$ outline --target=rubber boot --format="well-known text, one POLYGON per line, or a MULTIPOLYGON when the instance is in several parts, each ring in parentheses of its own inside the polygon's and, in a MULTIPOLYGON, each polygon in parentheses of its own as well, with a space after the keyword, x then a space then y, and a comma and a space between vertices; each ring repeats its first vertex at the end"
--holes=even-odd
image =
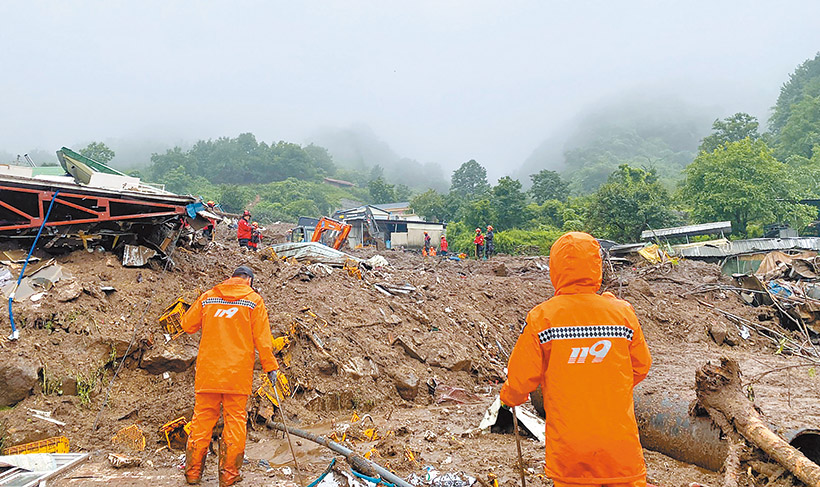
POLYGON ((186 451, 185 475, 187 484, 199 484, 201 479, 202 473, 204 469, 205 461, 208 452, 207 448, 196 451, 189 447, 186 451))
POLYGON ((243 463, 244 459, 244 449, 239 449, 225 443, 224 439, 220 438, 219 443, 219 483, 220 487, 225 487, 233 485, 242 480, 239 470, 243 463))

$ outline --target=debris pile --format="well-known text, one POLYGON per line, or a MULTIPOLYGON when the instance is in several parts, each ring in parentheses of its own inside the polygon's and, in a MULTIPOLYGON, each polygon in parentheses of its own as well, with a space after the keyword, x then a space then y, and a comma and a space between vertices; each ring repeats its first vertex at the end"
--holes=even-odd
MULTIPOLYGON (((288 385, 277 390, 284 399, 288 425, 330 438, 399 475, 432 486, 437 477, 444 486, 518 482, 512 437, 504 427, 479 429, 483 415, 497 398, 507 359, 530 308, 552 295, 547 258, 497 256, 486 262, 428 257, 396 250, 354 249, 328 263, 323 255, 285 257, 280 251, 239 252, 232 231, 218 224, 215 242, 198 251, 175 251, 167 271, 153 267, 124 267, 112 253, 80 250, 51 257, 39 249, 34 256, 61 268, 62 278, 37 301, 23 300, 14 306, 22 337, 16 342, 0 342, 0 380, 9 385, 0 394, 0 431, 4 447, 62 436, 70 438, 72 451, 104 451, 106 456, 77 467, 77 476, 125 475, 112 466, 136 465, 125 469, 178 480, 185 426, 192 416, 194 368, 198 337, 180 334, 175 320, 198 295, 227 277, 240 264, 254 269, 255 285, 268 305, 276 352, 288 385), (62 290, 71 287, 74 297, 65 300, 62 290), (61 423, 35 418, 33 413, 61 423)), ((792 365, 794 347, 811 348, 803 332, 782 327, 774 308, 749 306, 742 295, 746 290, 713 264, 686 260, 660 265, 636 261, 608 268, 604 289, 634 304, 656 363, 639 391, 646 396, 675 395, 685 403, 695 400, 695 370, 701 364, 727 354, 738 361, 753 385, 756 402, 779 432, 818 424, 817 397, 819 381, 804 368, 772 370, 792 365), (767 328, 780 334, 783 347, 763 333, 767 328)), ((279 417, 258 369, 250 402, 246 476, 251 484, 296 482, 285 439, 266 424, 279 417)), ((715 485, 717 475, 647 450, 650 481, 664 485, 686 481, 715 485)), ((542 473, 543 447, 537 438, 539 428, 535 421, 522 445, 528 482, 546 486, 542 473)), ((334 456, 304 441, 294 445, 304 478, 317 479, 334 456)), ((353 483, 335 470, 323 482, 353 483)), ((288 225, 270 226, 271 235, 284 234, 288 225)))

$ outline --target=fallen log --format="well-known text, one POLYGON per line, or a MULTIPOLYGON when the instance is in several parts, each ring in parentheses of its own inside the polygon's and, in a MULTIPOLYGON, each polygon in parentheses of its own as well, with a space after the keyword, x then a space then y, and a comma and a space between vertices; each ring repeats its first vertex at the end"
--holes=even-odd
POLYGON ((723 487, 737 487, 741 472, 740 457, 744 445, 743 440, 734 428, 729 423, 723 413, 714 409, 710 408, 707 411, 714 423, 718 425, 725 435, 729 444, 727 455, 723 466, 724 474, 723 487))
POLYGON ((699 404, 708 411, 712 410, 723 415, 728 422, 749 442, 759 448, 807 485, 813 487, 820 487, 820 466, 812 462, 798 450, 790 445, 767 427, 754 407, 753 403, 748 400, 743 392, 739 366, 736 361, 722 357, 720 365, 706 364, 696 371, 696 390, 699 404))

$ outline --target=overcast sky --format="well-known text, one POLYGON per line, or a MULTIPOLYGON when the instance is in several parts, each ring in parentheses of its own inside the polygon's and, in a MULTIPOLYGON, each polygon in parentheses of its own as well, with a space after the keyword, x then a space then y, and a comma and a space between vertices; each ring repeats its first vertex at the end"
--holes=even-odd
POLYGON ((401 156, 442 164, 448 171, 471 157, 486 165, 496 177, 517 168, 540 142, 589 107, 627 92, 664 92, 725 115, 744 110, 765 119, 780 87, 794 68, 820 50, 820 1, 802 1, 519 1, 285 1, 142 1, 66 1, 2 2, 0 13, 0 150, 16 153, 38 149, 49 151, 94 140, 144 138, 173 143, 251 131, 264 141, 285 139, 303 144, 316 129, 365 123, 401 156))

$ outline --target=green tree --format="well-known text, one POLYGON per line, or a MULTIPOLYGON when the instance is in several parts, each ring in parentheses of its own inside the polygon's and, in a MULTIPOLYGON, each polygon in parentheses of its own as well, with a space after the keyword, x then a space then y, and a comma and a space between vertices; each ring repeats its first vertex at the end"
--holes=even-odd
POLYGON ((498 180, 497 184, 492 190, 492 201, 495 215, 497 219, 495 223, 488 222, 498 229, 501 230, 519 227, 523 223, 529 219, 526 211, 526 196, 522 189, 520 181, 507 176, 498 180))
POLYGON ((769 121, 769 128, 776 138, 791 118, 793 107, 807 97, 815 97, 820 96, 820 52, 815 57, 804 62, 790 75, 789 79, 781 88, 778 99, 773 109, 773 113, 769 121))
POLYGON ((490 188, 487 179, 486 169, 474 160, 471 160, 464 163, 453 173, 451 180, 451 191, 463 196, 470 198, 477 198, 487 194, 490 188))
POLYGON ((247 188, 244 188, 237 185, 223 185, 221 188, 219 202, 222 207, 228 212, 237 213, 241 212, 250 201, 251 197, 247 188))
POLYGON ((809 207, 791 202, 798 199, 797 185, 792 178, 788 167, 775 159, 771 151, 763 141, 744 140, 731 142, 710 153, 702 152, 685 171, 685 180, 681 189, 682 198, 692 207, 692 214, 697 222, 728 220, 732 222, 733 231, 743 236, 747 235, 750 224, 764 224, 778 222, 788 223, 799 229, 815 214, 809 207))
POLYGON ((280 141, 270 145, 258 141, 252 133, 244 133, 234 138, 222 137, 215 140, 199 140, 190 150, 184 151, 177 146, 163 154, 153 154, 150 174, 160 183, 168 172, 172 171, 181 165, 190 174, 204 177, 214 184, 238 184, 243 185, 262 184, 294 178, 307 181, 321 181, 324 177, 335 173, 336 169, 327 151, 320 147, 314 146, 302 147, 296 144, 280 141))
POLYGON ((786 164, 788 171, 796 185, 796 192, 800 198, 815 198, 820 197, 820 150, 814 150, 811 160, 801 156, 793 156, 788 158, 786 164))
POLYGON ((794 155, 811 158, 815 149, 820 143, 820 96, 815 97, 807 96, 791 107, 790 115, 776 140, 776 154, 780 160, 785 160, 790 156, 794 155))
POLYGON ((312 144, 310 144, 303 149, 311 159, 314 166, 321 170, 326 175, 336 174, 336 167, 331 156, 326 148, 312 144))
POLYGON ((187 172, 183 166, 179 166, 173 170, 168 172, 164 180, 165 189, 168 191, 179 194, 187 194, 191 189, 189 186, 191 180, 191 176, 187 172))
POLYGON ((712 133, 704 138, 701 143, 699 150, 705 152, 711 152, 721 145, 731 142, 735 142, 748 138, 754 141, 761 137, 758 131, 759 125, 758 120, 754 117, 746 113, 740 112, 722 120, 718 119, 713 122, 712 129, 712 133))
POLYGON ((92 142, 78 152, 84 156, 106 165, 115 157, 115 152, 103 143, 101 142, 92 142))
POLYGON ((399 183, 395 185, 394 197, 394 201, 399 202, 409 201, 412 196, 412 191, 407 185, 399 183))
POLYGON ((177 146, 168 150, 164 154, 152 153, 151 158, 152 163, 149 169, 149 173, 155 182, 163 182, 167 176, 169 172, 173 171, 180 167, 187 171, 192 171, 197 172, 197 167, 195 158, 188 152, 177 146))
POLYGON ((320 210, 314 201, 309 199, 300 199, 287 203, 284 207, 285 216, 290 219, 290 221, 296 222, 300 216, 311 216, 320 214, 320 210))
POLYGON ((558 173, 550 170, 544 169, 537 173, 529 176, 532 181, 532 187, 527 191, 536 203, 541 204, 548 200, 553 200, 566 201, 569 193, 568 183, 564 181, 558 173))
POLYGON ((527 208, 527 213, 531 218, 529 225, 533 227, 548 226, 556 228, 561 228, 564 223, 563 214, 565 210, 565 204, 558 200, 552 199, 544 201, 541 205, 534 203, 530 203, 527 208))
POLYGON ((371 200, 375 204, 395 202, 395 186, 387 183, 381 176, 376 179, 372 180, 368 183, 368 188, 371 200))
POLYGON ((433 189, 429 189, 423 193, 418 194, 410 200, 411 207, 415 213, 427 220, 434 221, 444 221, 448 213, 445 201, 445 197, 440 194, 433 189))
MULTIPOLYGON (((648 170, 622 165, 611 175, 608 180, 592 197, 588 210, 588 221, 596 236, 604 237, 623 242, 634 242, 639 240, 641 232, 646 229, 667 227, 678 222, 670 206, 670 198, 668 192, 660 182, 654 170, 648 170)), ((564 220, 572 222, 572 216, 564 220)))
POLYGON ((461 220, 471 231, 477 228, 485 229, 487 225, 492 224, 498 220, 495 210, 489 199, 479 199, 471 201, 461 208, 461 220))

